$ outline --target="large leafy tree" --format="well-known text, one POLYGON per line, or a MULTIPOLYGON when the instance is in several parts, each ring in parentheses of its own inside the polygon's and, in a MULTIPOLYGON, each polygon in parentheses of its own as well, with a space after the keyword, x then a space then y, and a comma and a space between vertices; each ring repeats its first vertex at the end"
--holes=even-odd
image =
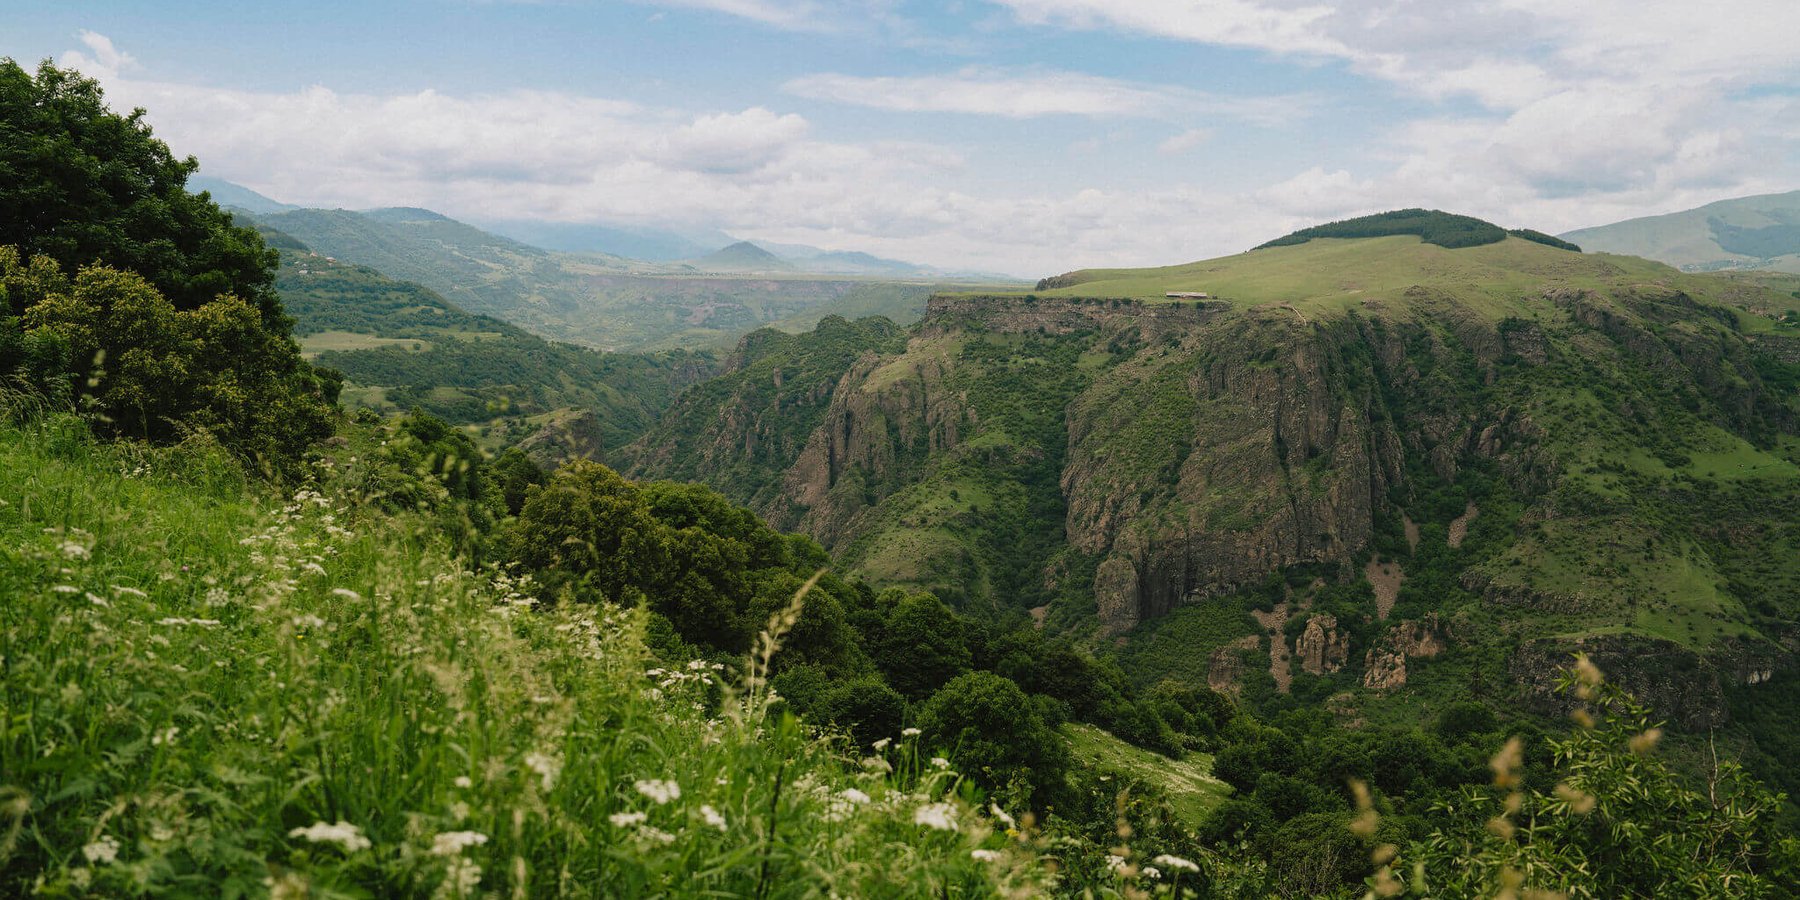
POLYGON ((144 120, 144 109, 121 115, 109 110, 96 81, 45 62, 32 75, 11 59, 0 59, 0 245, 19 246, 23 257, 48 256, 70 273, 94 263, 137 272, 180 310, 196 309, 222 294, 234 294, 257 309, 266 328, 285 331, 285 320, 272 285, 277 256, 253 230, 233 225, 230 217, 207 197, 188 193, 185 183, 199 165, 193 157, 176 159, 144 120))

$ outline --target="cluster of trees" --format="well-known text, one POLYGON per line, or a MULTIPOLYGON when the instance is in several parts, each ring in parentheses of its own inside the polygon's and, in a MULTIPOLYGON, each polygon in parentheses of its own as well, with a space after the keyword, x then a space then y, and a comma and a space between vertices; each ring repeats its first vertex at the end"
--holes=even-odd
MULTIPOLYGON (((1098 724, 1135 743, 1173 754, 1213 733, 1232 706, 1209 691, 1171 688, 1141 697, 1116 666, 1098 660, 1065 638, 1047 637, 1030 627, 1010 628, 961 616, 931 593, 873 587, 826 572, 807 595, 795 627, 784 637, 774 670, 773 686, 795 712, 814 723, 839 725, 863 745, 898 736, 902 727, 918 726, 974 779, 990 789, 1009 789, 1043 809, 1067 802, 1068 751, 1054 728, 1070 718, 1098 724)), ((545 599, 554 602, 610 601, 645 605, 653 613, 659 648, 673 658, 738 659, 748 652, 766 623, 829 558, 810 537, 779 534, 713 490, 693 484, 631 482, 598 463, 577 460, 554 473, 542 487, 528 488, 516 520, 503 539, 509 559, 534 575, 545 599)))
POLYGON ((339 377, 303 362, 272 284, 276 257, 253 230, 238 227, 207 197, 188 194, 185 181, 198 167, 192 158, 176 160, 142 120, 141 109, 123 117, 108 110, 96 82, 45 63, 32 75, 10 60, 0 60, 0 194, 0 379, 85 411, 103 434, 168 442, 204 432, 267 471, 291 471, 306 446, 330 434, 339 377))
POLYGON ((1404 235, 1419 236, 1424 242, 1452 249, 1498 243, 1510 234, 1532 241, 1579 252, 1578 246, 1542 233, 1525 229, 1509 231, 1477 218, 1434 210, 1412 208, 1381 213, 1302 229, 1261 245, 1256 249, 1302 244, 1314 238, 1365 238, 1404 235))

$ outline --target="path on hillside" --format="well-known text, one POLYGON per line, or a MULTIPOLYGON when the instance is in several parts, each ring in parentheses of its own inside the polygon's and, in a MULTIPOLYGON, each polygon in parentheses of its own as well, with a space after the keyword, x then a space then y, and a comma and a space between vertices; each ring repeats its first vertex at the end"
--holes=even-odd
POLYGON ((1274 605, 1272 612, 1252 610, 1251 614, 1269 634, 1270 673, 1281 693, 1285 694, 1290 692, 1292 677, 1290 662, 1290 654, 1284 630, 1289 614, 1290 605, 1286 600, 1274 605))

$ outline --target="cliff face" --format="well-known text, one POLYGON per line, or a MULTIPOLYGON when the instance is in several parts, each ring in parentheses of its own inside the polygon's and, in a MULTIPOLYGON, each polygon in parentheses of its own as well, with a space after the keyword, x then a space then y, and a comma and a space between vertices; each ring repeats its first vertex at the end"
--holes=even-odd
MULTIPOLYGON (((1129 640, 1135 626, 1190 604, 1240 602, 1231 596, 1290 570, 1339 586, 1370 581, 1372 603, 1318 609, 1293 645, 1300 672, 1392 691, 1421 676, 1408 662, 1490 642, 1523 647, 1548 635, 1604 628, 1664 635, 1615 663, 1648 672, 1683 653, 1723 666, 1730 634, 1757 648, 1795 612, 1783 598, 1800 595, 1800 567, 1786 565, 1788 532, 1771 525, 1800 495, 1792 399, 1770 385, 1786 366, 1736 330, 1734 315, 1698 297, 1692 284, 1648 283, 1616 262, 1546 257, 1502 289, 1423 283, 1378 293, 1348 286, 1329 303, 1154 302, 1094 297, 936 296, 911 335, 837 344, 832 366, 769 367, 757 346, 741 351, 739 386, 711 407, 684 396, 703 426, 692 470, 782 526, 810 533, 870 580, 928 588, 965 607, 1039 611, 1046 626, 1129 640), (741 457, 760 459, 755 491, 724 466, 741 457)), ((1242 650, 1227 635, 1196 651, 1213 683, 1234 684, 1242 650)), ((644 443, 641 474, 678 476, 644 443)), ((1509 671, 1529 688, 1535 656, 1509 671)), ((795 356, 821 339, 793 335, 795 356)))

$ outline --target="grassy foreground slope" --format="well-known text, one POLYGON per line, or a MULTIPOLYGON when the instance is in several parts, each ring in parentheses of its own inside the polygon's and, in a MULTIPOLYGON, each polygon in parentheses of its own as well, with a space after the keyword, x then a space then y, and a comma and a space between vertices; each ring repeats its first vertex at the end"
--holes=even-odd
POLYGON ((760 712, 761 695, 727 692, 715 716, 701 712, 721 687, 716 672, 649 669, 640 616, 608 606, 531 610, 513 583, 461 569, 432 533, 304 490, 288 499, 248 493, 233 464, 192 445, 161 451, 93 445, 78 422, 54 417, 41 426, 0 431, 0 585, 4 671, 0 710, 0 894, 276 896, 698 896, 988 896, 1032 872, 970 856, 988 833, 953 794, 949 775, 920 774, 903 744, 893 752, 900 774, 858 770, 825 743, 760 712))

